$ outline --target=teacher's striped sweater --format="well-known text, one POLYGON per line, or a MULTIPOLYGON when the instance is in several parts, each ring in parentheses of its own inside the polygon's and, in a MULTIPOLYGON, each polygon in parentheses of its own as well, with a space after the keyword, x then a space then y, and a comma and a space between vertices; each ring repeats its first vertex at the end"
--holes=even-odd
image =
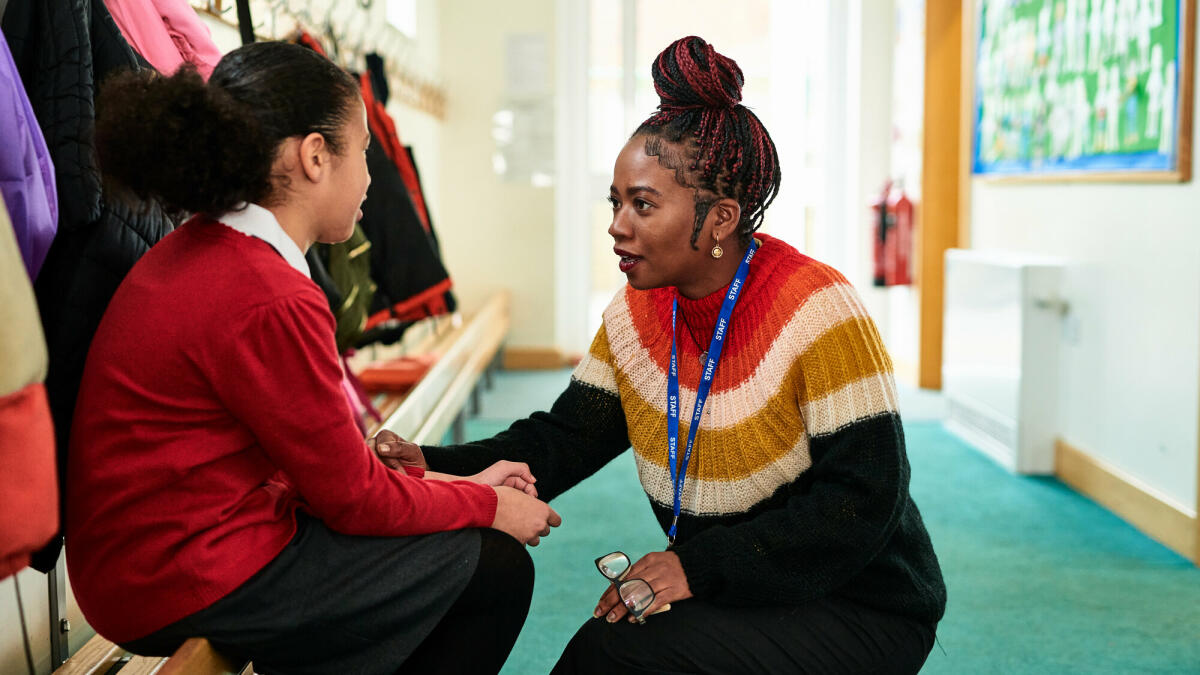
MULTIPOLYGON (((798 604, 835 593, 871 607, 933 623, 944 614, 945 589, 932 545, 909 491, 909 469, 889 358, 876 329, 851 285, 837 271, 800 253, 778 239, 759 234, 762 242, 733 315, 687 471, 676 547, 694 596, 728 604, 757 605, 798 604)), ((671 305, 678 296, 680 316, 677 335, 681 401, 680 444, 685 444, 702 367, 694 333, 708 343, 726 290, 694 301, 670 288, 639 291, 626 286, 605 311, 602 326, 568 386, 549 412, 537 412, 492 439, 450 448, 424 448, 432 469, 457 473, 473 472, 500 458, 529 462, 542 497, 551 500, 632 446, 643 488, 665 533, 672 518, 672 488, 667 458, 667 376, 671 346, 671 305)))

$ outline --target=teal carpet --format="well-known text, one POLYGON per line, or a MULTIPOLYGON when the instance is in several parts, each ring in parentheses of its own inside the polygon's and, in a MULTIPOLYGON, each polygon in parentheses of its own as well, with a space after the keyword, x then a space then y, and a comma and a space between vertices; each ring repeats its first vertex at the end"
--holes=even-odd
MULTIPOLYGON (((1014 477, 943 430, 935 420, 907 423, 908 450, 913 469, 912 491, 934 541, 948 586, 949 606, 923 673, 1200 673, 1200 569, 1142 534, 1106 510, 1054 480, 1014 477)), ((554 503, 565 524, 532 551, 538 574, 530 616, 503 672, 508 675, 533 675, 548 672, 571 635, 589 615, 605 586, 592 561, 601 554, 620 549, 636 558, 665 544, 638 483, 632 457, 628 452, 554 503)), ((494 389, 483 396, 480 416, 467 423, 467 438, 487 438, 534 409, 547 409, 567 382, 567 372, 500 373, 494 389)))

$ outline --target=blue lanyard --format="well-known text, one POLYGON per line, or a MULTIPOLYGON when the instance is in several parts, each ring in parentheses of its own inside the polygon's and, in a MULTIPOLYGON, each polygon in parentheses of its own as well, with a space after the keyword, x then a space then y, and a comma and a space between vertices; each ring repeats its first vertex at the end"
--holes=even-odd
POLYGON ((691 456, 703 409, 706 402, 721 354, 731 315, 747 276, 749 265, 759 245, 755 240, 749 248, 737 271, 724 300, 708 351, 708 356, 697 391, 696 401, 682 463, 676 471, 679 434, 679 384, 677 367, 676 326, 678 299, 674 301, 672 309, 672 347, 668 380, 668 452, 669 468, 674 489, 673 504, 673 518, 668 534, 668 545, 674 545, 682 501, 682 495, 688 462, 691 456))

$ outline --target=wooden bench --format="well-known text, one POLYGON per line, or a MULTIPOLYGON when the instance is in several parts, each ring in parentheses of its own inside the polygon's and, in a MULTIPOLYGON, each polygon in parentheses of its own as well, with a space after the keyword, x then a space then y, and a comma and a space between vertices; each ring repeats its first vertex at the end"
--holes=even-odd
POLYGON ((411 390, 403 394, 389 394, 379 397, 377 406, 384 415, 384 422, 369 426, 369 435, 387 429, 410 441, 420 444, 436 444, 441 442, 447 431, 453 428, 454 442, 462 442, 462 414, 495 363, 509 328, 510 295, 506 292, 499 292, 489 298, 482 307, 467 317, 444 318, 437 320, 439 328, 425 335, 414 336, 415 346, 402 347, 406 353, 434 352, 438 360, 411 390))
POLYGON ((188 639, 171 657, 147 657, 134 655, 96 634, 60 667, 54 671, 55 675, 175 675, 253 675, 252 664, 238 664, 217 652, 205 638, 188 639))

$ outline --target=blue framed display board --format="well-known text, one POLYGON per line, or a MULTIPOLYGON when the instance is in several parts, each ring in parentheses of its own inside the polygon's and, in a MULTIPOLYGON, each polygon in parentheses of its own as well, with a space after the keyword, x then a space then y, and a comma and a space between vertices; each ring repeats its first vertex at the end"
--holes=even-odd
POLYGON ((1190 179, 1195 0, 980 0, 976 2, 972 171, 976 176, 1004 179, 1185 181, 1190 179))

